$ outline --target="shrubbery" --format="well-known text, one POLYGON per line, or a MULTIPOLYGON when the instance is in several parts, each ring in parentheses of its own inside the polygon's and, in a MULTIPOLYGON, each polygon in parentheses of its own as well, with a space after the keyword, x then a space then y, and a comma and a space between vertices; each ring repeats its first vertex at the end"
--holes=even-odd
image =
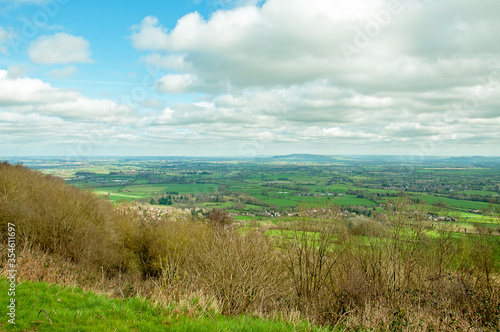
POLYGON ((110 203, 100 199, 93 194, 65 184, 63 180, 51 176, 47 176, 19 165, 13 166, 7 163, 0 163, 0 218, 1 236, 5 238, 7 222, 15 223, 18 230, 18 246, 36 247, 47 253, 57 253, 75 262, 105 267, 107 269, 117 269, 121 261, 124 266, 131 267, 137 264, 128 245, 130 236, 135 234, 134 228, 138 221, 116 212, 110 203))

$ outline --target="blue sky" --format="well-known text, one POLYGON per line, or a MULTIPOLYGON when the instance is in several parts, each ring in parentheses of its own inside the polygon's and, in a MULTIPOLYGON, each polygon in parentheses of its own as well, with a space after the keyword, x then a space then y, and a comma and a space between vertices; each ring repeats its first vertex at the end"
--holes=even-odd
POLYGON ((69 156, 134 155, 161 155, 246 156, 297 153, 342 154, 399 154, 420 157, 428 155, 500 155, 500 44, 495 32, 500 29, 500 4, 494 0, 418 1, 376 0, 333 1, 329 0, 210 0, 160 1, 0 0, 0 156, 48 155, 69 156))
POLYGON ((32 66, 27 52, 28 43, 21 42, 20 52, 13 51, 9 56, 2 55, 2 65, 7 66, 18 65, 31 67, 26 69, 36 77, 51 83, 55 86, 80 89, 88 96, 98 97, 99 93, 119 92, 127 89, 122 86, 140 84, 140 73, 145 75, 146 71, 137 61, 142 52, 135 50, 130 42, 129 36, 131 27, 150 15, 154 15, 170 26, 175 26, 177 19, 192 11, 197 11, 203 15, 208 15, 221 7, 214 3, 201 2, 197 3, 191 0, 171 1, 156 1, 150 0, 142 1, 124 0, 117 6, 116 2, 90 0, 82 1, 75 0, 47 1, 0 1, 4 8, 0 11, 2 25, 13 27, 21 33, 21 39, 23 30, 33 26, 36 32, 25 39, 30 42, 42 36, 62 32, 77 36, 82 36, 91 43, 92 63, 79 65, 79 73, 68 79, 58 79, 46 74, 60 66, 56 64, 48 66, 32 66), (95 87, 96 83, 89 82, 101 82, 101 89, 95 87), (119 82, 114 88, 112 82, 119 82), (49 18, 46 24, 43 18, 49 18), (37 19, 42 21, 37 25, 37 19))

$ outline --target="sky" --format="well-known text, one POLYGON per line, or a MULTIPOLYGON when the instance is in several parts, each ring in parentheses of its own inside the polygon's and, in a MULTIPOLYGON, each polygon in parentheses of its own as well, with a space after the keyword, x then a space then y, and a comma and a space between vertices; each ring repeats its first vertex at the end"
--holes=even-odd
POLYGON ((333 155, 500 156, 500 2, 496 0, 191 0, 123 0, 119 1, 73 0, 0 0, 0 156, 226 156, 245 157, 302 153, 333 155))

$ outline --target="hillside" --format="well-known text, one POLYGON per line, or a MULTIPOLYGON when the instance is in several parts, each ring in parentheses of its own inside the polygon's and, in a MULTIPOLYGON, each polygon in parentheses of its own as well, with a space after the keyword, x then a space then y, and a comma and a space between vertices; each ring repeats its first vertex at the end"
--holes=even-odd
MULTIPOLYGON (((196 303, 186 303, 182 306, 175 306, 161 307, 141 298, 114 299, 75 287, 64 287, 43 282, 24 281, 19 285, 16 299, 20 310, 15 325, 0 321, 0 330, 5 331, 18 331, 22 330, 37 331, 163 331, 274 331, 278 332, 283 331, 323 331, 304 322, 294 324, 277 321, 261 319, 249 316, 233 317, 228 317, 217 314, 211 309, 196 303)), ((7 282, 3 277, 0 281, 0 294, 7 294, 7 282)))

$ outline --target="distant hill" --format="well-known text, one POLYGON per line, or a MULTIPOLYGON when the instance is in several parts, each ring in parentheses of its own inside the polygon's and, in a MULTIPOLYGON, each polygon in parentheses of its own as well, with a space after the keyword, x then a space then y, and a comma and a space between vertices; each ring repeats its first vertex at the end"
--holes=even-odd
POLYGON ((499 164, 500 162, 500 157, 494 157, 474 156, 469 156, 465 157, 452 157, 444 158, 443 161, 447 163, 464 164, 473 164, 477 165, 486 164, 499 164))
POLYGON ((339 158, 322 155, 308 154, 292 154, 288 155, 283 155, 275 156, 264 158, 259 158, 258 161, 277 162, 285 162, 308 163, 337 163, 339 160, 339 158))
POLYGON ((337 156, 333 156, 309 154, 291 154, 287 155, 281 155, 269 157, 265 157, 254 159, 254 161, 265 162, 279 162, 302 163, 322 163, 320 164, 337 163, 368 162, 398 164, 439 164, 462 165, 471 165, 476 166, 483 165, 500 164, 500 157, 470 156, 453 157, 443 156, 416 156, 394 155, 359 155, 337 156))

